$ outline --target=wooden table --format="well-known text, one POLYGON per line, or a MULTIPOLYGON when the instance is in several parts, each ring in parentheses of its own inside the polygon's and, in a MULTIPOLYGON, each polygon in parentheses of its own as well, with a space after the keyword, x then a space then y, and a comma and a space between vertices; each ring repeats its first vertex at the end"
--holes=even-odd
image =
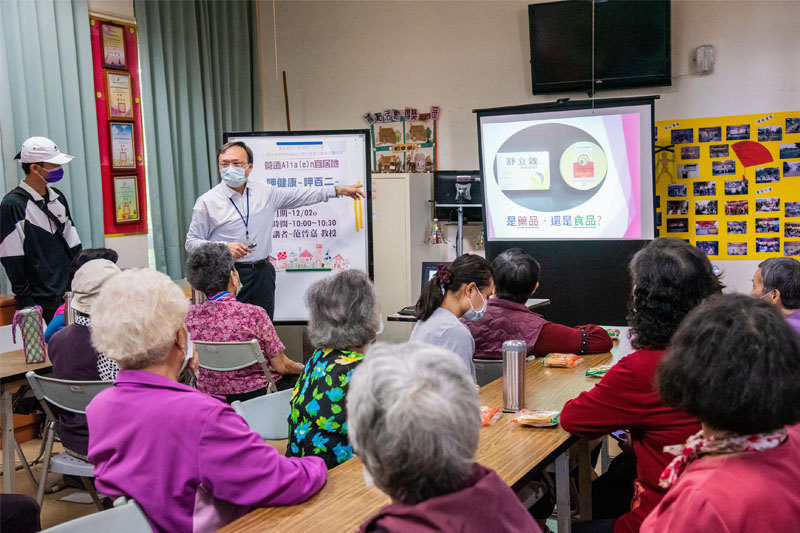
MULTIPOLYGON (((296 506, 258 509, 220 530, 229 533, 255 532, 267 529, 284 532, 298 532, 319 531, 322 523, 335 524, 335 531, 354 531, 369 517, 391 501, 378 488, 365 486, 361 461, 357 457, 330 470, 326 486, 306 503, 296 506)), ((569 533, 570 522, 568 449, 579 440, 559 427, 549 428, 531 428, 509 423, 514 414, 504 413, 496 423, 481 429, 479 446, 474 460, 492 469, 512 488, 518 489, 549 464, 556 460, 556 481, 559 504, 559 532, 569 533)), ((526 363, 525 407, 531 409, 548 409, 561 410, 565 402, 593 387, 598 378, 585 378, 585 371, 590 367, 615 361, 630 352, 630 345, 625 337, 610 353, 586 356, 580 365, 572 369, 544 368, 539 359, 526 363)), ((482 387, 480 394, 481 405, 502 407, 502 378, 482 387)))
POLYGON ((28 384, 25 375, 28 371, 34 371, 41 374, 50 373, 53 365, 48 361, 37 364, 26 364, 23 349, 0 354, 0 422, 3 434, 3 447, 2 451, 3 463, 3 487, 5 493, 15 493, 15 442, 12 403, 12 391, 21 385, 28 384))

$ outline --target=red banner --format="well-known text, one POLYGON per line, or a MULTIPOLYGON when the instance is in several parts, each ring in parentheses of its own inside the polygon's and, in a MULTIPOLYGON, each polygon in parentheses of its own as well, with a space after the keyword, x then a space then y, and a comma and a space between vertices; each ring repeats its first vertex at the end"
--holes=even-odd
MULTIPOLYGON (((90 17, 90 26, 92 49, 95 97, 103 196, 104 232, 106 236, 147 234, 146 184, 141 112, 141 101, 136 26, 90 17), (106 81, 108 73, 118 76, 130 75, 131 103, 134 117, 110 117, 106 81), (132 162, 120 164, 121 168, 114 168, 112 161, 111 122, 119 124, 122 131, 127 131, 132 124, 132 162), (104 24, 114 27, 121 27, 125 53, 122 60, 120 54, 115 54, 114 61, 124 61, 105 69, 102 28, 104 24), (120 204, 126 203, 121 216, 117 214, 117 200, 115 196, 115 177, 136 177, 135 205, 130 205, 133 194, 130 186, 132 182, 123 180, 118 192, 120 204), (131 217, 133 212, 139 217, 131 217)), ((125 106, 115 103, 115 112, 125 111, 125 106)), ((127 158, 127 151, 119 151, 127 158)))

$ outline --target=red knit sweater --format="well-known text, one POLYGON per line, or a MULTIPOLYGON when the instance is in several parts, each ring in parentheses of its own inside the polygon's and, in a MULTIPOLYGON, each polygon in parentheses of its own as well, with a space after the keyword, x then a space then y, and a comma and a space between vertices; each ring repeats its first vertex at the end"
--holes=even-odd
POLYGON ((689 436, 700 430, 699 422, 687 414, 664 405, 653 388, 653 381, 657 367, 663 355, 663 350, 639 350, 628 355, 615 364, 595 387, 565 404, 561 414, 561 425, 568 432, 586 438, 596 438, 616 430, 625 429, 630 431, 637 460, 637 490, 632 502, 631 511, 618 519, 614 529, 615 533, 626 532, 637 532, 643 520, 656 506, 665 493, 658 485, 658 477, 674 456, 663 452, 663 446, 684 443, 689 436))

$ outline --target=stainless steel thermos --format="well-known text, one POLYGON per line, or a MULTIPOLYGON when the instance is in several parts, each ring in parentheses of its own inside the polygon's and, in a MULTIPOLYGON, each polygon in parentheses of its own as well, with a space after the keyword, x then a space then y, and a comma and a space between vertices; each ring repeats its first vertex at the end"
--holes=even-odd
POLYGON ((507 412, 515 412, 524 407, 524 394, 526 351, 526 343, 521 340, 508 340, 503 343, 502 348, 503 372, 503 410, 507 412))
POLYGON ((64 312, 65 326, 71 325, 75 323, 76 311, 70 306, 74 298, 74 293, 70 291, 65 293, 64 298, 64 312))

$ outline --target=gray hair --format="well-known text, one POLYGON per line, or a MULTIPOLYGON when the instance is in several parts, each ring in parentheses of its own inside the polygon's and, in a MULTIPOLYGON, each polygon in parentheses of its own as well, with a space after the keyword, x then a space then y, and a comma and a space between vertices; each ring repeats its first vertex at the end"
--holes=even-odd
POLYGON ((413 342, 395 345, 378 343, 371 347, 353 375, 346 398, 349 439, 355 452, 367 468, 379 488, 394 499, 410 505, 461 489, 469 479, 479 438, 480 420, 479 402, 473 379, 463 369, 463 364, 457 355, 448 350, 426 344, 413 342))
POLYGON ((342 349, 363 346, 374 340, 379 323, 377 296, 373 284, 365 273, 357 270, 347 270, 314 283, 306 292, 305 302, 310 314, 308 326, 308 335, 311 342, 315 347, 337 348, 342 349))
POLYGON ((117 363, 121 369, 140 369, 164 362, 175 342, 177 331, 183 328, 189 309, 189 302, 181 289, 166 275, 150 269, 132 269, 116 274, 105 282, 92 306, 92 317, 91 330, 92 342, 96 350, 117 363))
POLYGON ((789 257, 769 258, 759 264, 763 280, 764 292, 766 293, 777 289, 780 293, 781 304, 787 309, 800 309, 800 262, 789 257))
POLYGON ((234 268, 234 258, 225 243, 209 243, 199 247, 189 254, 186 264, 186 279, 195 290, 202 292, 210 297, 219 292, 227 289, 231 273, 234 268))

